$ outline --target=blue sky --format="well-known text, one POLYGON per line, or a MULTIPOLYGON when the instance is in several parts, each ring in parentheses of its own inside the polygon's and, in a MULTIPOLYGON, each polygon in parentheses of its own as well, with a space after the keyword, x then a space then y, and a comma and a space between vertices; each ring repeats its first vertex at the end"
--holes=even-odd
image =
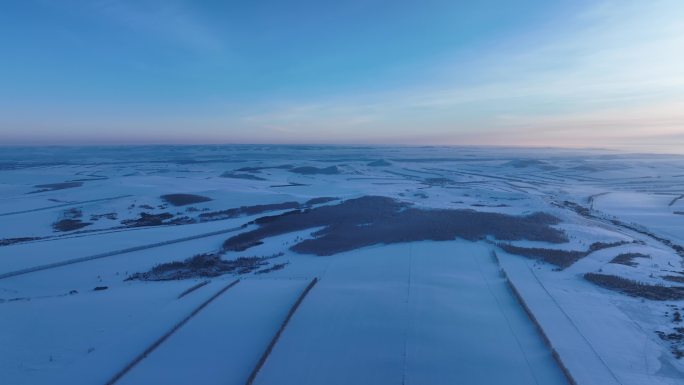
POLYGON ((684 146, 684 3, 678 0, 516 1, 256 1, 92 0, 36 1, 3 1, 0 19, 0 141, 9 144, 241 143, 462 144, 579 146, 684 146))

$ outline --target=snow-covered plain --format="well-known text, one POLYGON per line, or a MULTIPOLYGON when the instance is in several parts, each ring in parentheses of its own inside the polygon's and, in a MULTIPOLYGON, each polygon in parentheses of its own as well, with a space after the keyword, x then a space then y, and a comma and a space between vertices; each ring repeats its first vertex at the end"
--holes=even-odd
MULTIPOLYGON (((150 383, 361 384, 682 384, 684 378, 684 157, 577 150, 431 147, 191 146, 173 147, 3 148, 0 152, 0 384, 146 384, 150 383), (561 243, 541 233, 497 240, 492 222, 476 216, 465 226, 479 229, 474 239, 460 228, 451 239, 424 233, 430 213, 447 209, 503 214, 501 221, 542 212, 559 219, 548 226, 566 237, 561 243), (370 206, 384 219, 334 211, 334 207, 367 196, 388 197, 426 214, 414 223, 391 223, 395 215, 370 206), (300 251, 307 242, 348 242, 339 253, 340 245, 309 254, 300 251), (251 231, 261 235, 258 242, 227 247, 225 241, 251 231), (376 236, 378 241, 362 242, 349 236, 376 236), (309 292, 303 289, 316 277, 317 282, 309 292), (300 224, 319 214, 308 226, 300 224)), ((465 211, 450 211, 452 220, 465 211)))

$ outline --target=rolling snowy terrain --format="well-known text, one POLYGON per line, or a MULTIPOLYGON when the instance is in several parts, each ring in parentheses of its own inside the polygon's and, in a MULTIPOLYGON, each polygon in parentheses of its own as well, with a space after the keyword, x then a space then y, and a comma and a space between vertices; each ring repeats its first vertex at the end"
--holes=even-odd
POLYGON ((153 147, 3 148, 0 152, 0 384, 433 384, 684 384, 684 157, 584 150, 430 147, 199 146, 153 147))

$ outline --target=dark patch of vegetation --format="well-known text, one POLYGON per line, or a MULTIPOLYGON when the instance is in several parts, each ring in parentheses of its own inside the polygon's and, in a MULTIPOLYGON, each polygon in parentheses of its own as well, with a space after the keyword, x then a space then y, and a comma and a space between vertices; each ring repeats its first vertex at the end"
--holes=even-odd
POLYGON ((101 291, 106 290, 109 288, 106 286, 98 286, 94 288, 93 291, 101 291))
POLYGON ((193 256, 181 262, 173 262, 161 264, 154 267, 149 272, 135 273, 125 280, 134 280, 155 281, 176 280, 203 277, 214 277, 229 273, 244 274, 251 273, 269 264, 268 260, 283 255, 281 253, 266 257, 242 257, 232 260, 225 260, 221 258, 221 253, 206 253, 193 256))
POLYGON ((329 205, 303 210, 295 210, 278 215, 262 217, 254 221, 260 228, 239 234, 225 241, 223 246, 225 250, 244 250, 262 242, 262 238, 318 227, 323 228, 313 234, 315 238, 303 240, 290 248, 295 252, 319 255, 330 255, 372 245, 410 242, 425 240, 446 241, 459 237, 470 240, 477 240, 491 235, 501 240, 517 240, 524 239, 559 243, 568 241, 563 232, 550 226, 559 223, 558 218, 542 213, 537 213, 526 216, 515 216, 497 213, 478 212, 473 210, 435 209, 420 209, 387 197, 373 196, 367 196, 359 198, 347 200, 336 205, 329 205))
POLYGON ((234 208, 220 211, 203 213, 199 215, 200 220, 204 221, 234 218, 236 217, 248 215, 254 215, 270 211, 280 210, 295 209, 300 208, 300 203, 293 201, 287 202, 248 206, 242 206, 238 208, 234 208))
POLYGON ((684 287, 674 286, 650 285, 617 276, 597 273, 586 273, 584 276, 585 279, 595 284, 604 288, 620 292, 629 296, 661 301, 666 300, 679 300, 684 299, 684 287))
POLYGON ((563 204, 566 207, 585 217, 587 217, 594 218, 592 217, 590 209, 583 206, 574 202, 568 201, 564 201, 563 204))
POLYGON ((657 331, 656 333, 658 334, 660 338, 666 341, 680 341, 684 340, 684 335, 675 332, 671 333, 667 333, 667 334, 661 331, 657 331))
POLYGON ((623 253, 618 255, 609 262, 615 264, 620 264, 628 266, 634 267, 638 266, 638 263, 634 262, 634 258, 643 258, 650 259, 651 257, 647 255, 639 253, 623 253))
POLYGON ((175 217, 171 214, 166 212, 157 214, 153 214, 142 212, 139 218, 126 220, 121 221, 122 224, 128 227, 160 226, 158 225, 169 224, 164 221, 175 217))
POLYGON ((81 221, 82 215, 82 211, 77 208, 72 208, 67 210, 62 213, 62 219, 55 222, 52 225, 54 231, 62 232, 71 231, 77 230, 92 224, 91 222, 85 222, 81 221))
POLYGON ((684 212, 680 211, 674 211, 674 214, 680 215, 684 215, 684 212))
POLYGON ((586 256, 595 251, 611 247, 615 247, 624 244, 624 242, 609 243, 595 242, 586 251, 540 248, 532 248, 520 247, 504 243, 499 243, 498 246, 508 253, 524 256, 528 258, 541 260, 554 265, 562 269, 569 267, 578 260, 586 256))
POLYGON ((98 214, 94 214, 90 216, 90 220, 92 221, 96 221, 101 219, 104 218, 112 220, 116 220, 118 215, 115 211, 110 213, 98 214))
POLYGON ((197 222, 193 219, 187 216, 177 216, 170 220, 163 223, 163 224, 168 225, 183 225, 196 223, 197 222))
POLYGON ((247 180, 264 181, 267 179, 250 174, 240 173, 224 172, 224 173, 220 175, 220 176, 224 178, 241 179, 247 180))
POLYGON ((662 277, 663 279, 671 282, 675 282, 684 284, 684 276, 667 275, 662 277))
POLYGON ((499 243, 498 246, 508 253, 524 256, 528 258, 541 260, 559 267, 563 269, 568 267, 578 260, 589 254, 585 251, 566 250, 560 249, 536 248, 530 248, 520 247, 509 244, 499 243))
POLYGON ((371 162, 367 164, 367 166, 374 167, 385 167, 393 165, 389 162, 381 159, 382 160, 376 160, 371 162))
POLYGON ((105 180, 109 179, 108 177, 100 176, 94 176, 91 178, 83 178, 70 180, 69 182, 81 182, 92 181, 105 180))
POLYGON ((71 188, 79 187, 83 185, 83 183, 75 181, 71 181, 73 182, 68 182, 49 184, 44 184, 36 185, 33 187, 38 188, 54 190, 64 189, 71 188))
POLYGON ((0 246, 6 246, 18 243, 26 242, 41 239, 38 237, 18 237, 16 238, 8 238, 0 239, 0 246))
MULTIPOLYGON (((681 359, 684 355, 684 350, 682 350, 682 345, 684 345, 684 328, 678 327, 672 332, 668 333, 661 331, 656 331, 656 333, 660 339, 669 343, 670 345, 670 350, 676 359, 681 359)), ((677 311, 676 314, 680 314, 677 311)))
POLYGON ((91 222, 84 222, 78 219, 62 219, 52 224, 52 228, 56 231, 61 232, 72 231, 77 230, 92 224, 91 222))
POLYGON ((78 219, 82 217, 83 215, 81 210, 77 208, 70 208, 72 209, 65 210, 61 215, 65 218, 74 219, 78 219))
POLYGON ((45 184, 35 185, 34 187, 40 189, 29 193, 37 193, 53 191, 71 188, 81 187, 83 184, 83 182, 71 181, 73 182, 66 182, 49 184, 45 184))
POLYGON ((159 197, 166 202, 174 206, 182 206, 210 201, 213 199, 203 196, 192 194, 167 194, 159 197))
POLYGON ((607 243, 603 242, 595 242, 590 245, 588 251, 591 252, 599 251, 600 250, 615 247, 621 246, 629 243, 630 242, 623 241, 620 241, 616 242, 607 243))
POLYGON ((256 167, 246 167, 240 168, 234 171, 241 172, 255 173, 259 173, 262 171, 260 170, 271 169, 290 169, 294 167, 291 165, 282 165, 278 166, 256 167))
POLYGON ((488 207, 497 208, 510 207, 509 205, 505 204, 489 205, 477 203, 473 204, 470 205, 473 207, 488 207))
POLYGON ((305 166, 301 167, 297 167, 289 169, 290 172, 305 175, 330 175, 339 174, 340 172, 337 166, 332 166, 321 168, 310 166, 305 166))
POLYGON ((290 263, 288 262, 284 262, 286 263, 275 264, 270 267, 259 270, 254 273, 256 274, 264 274, 276 271, 281 270, 287 265, 290 263))
POLYGON ((274 185, 268 186, 272 188, 285 187, 292 187, 309 186, 306 184, 298 183, 294 183, 295 182, 291 183, 278 185, 274 185))
POLYGON ((311 198, 303 204, 295 201, 259 205, 247 206, 212 212, 201 213, 198 218, 203 221, 227 219, 241 216, 254 215, 266 212, 280 210, 288 210, 304 208, 308 208, 314 205, 331 202, 339 199, 340 198, 327 197, 311 198))
POLYGON ((317 197, 319 198, 314 198, 310 199, 303 204, 306 206, 311 206, 313 205, 326 203, 334 201, 339 200, 339 198, 331 197, 317 197))

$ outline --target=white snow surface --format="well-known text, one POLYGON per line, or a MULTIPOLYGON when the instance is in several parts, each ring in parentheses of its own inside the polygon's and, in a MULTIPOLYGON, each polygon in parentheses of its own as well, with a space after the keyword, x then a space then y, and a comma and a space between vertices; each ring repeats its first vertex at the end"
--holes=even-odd
POLYGON ((116 384, 244 384, 307 284, 315 277, 318 282, 298 306, 255 377, 254 384, 568 384, 567 375, 578 384, 671 385, 684 383, 684 334, 684 299, 652 300, 597 286, 583 277, 587 273, 611 275, 654 287, 684 288, 684 158, 680 156, 614 153, 609 151, 456 147, 149 146, 145 147, 0 148, 0 384, 104 384, 173 327, 233 280, 241 281, 211 301, 118 380, 116 384), (200 254, 219 252, 226 238, 257 228, 256 219, 292 210, 259 206, 293 201, 303 205, 312 198, 335 197, 324 205, 369 195, 390 197, 423 209, 462 209, 520 215, 543 212, 556 216, 568 242, 550 243, 523 239, 510 242, 518 247, 584 251, 597 242, 618 244, 585 255, 564 269, 541 260, 504 252, 492 236, 473 242, 461 239, 373 245, 329 256, 299 254, 289 248, 304 239, 316 238, 317 227, 264 238, 263 243, 242 251, 222 252, 221 259, 236 261, 241 257, 264 257, 262 266, 247 271, 166 281, 126 280, 132 275, 200 254), (194 194, 211 200, 175 206, 160 198, 166 194, 194 194), (208 221, 205 214, 248 206, 256 210, 208 221), (77 229, 60 231, 55 222, 72 217, 87 224, 77 229), (314 167, 321 170, 335 165, 337 174, 300 174, 295 167, 314 167), (160 222, 131 228, 131 222, 147 215, 159 216, 160 222), (623 264, 617 256, 639 254, 623 264), (183 297, 180 293, 203 284, 183 297))

